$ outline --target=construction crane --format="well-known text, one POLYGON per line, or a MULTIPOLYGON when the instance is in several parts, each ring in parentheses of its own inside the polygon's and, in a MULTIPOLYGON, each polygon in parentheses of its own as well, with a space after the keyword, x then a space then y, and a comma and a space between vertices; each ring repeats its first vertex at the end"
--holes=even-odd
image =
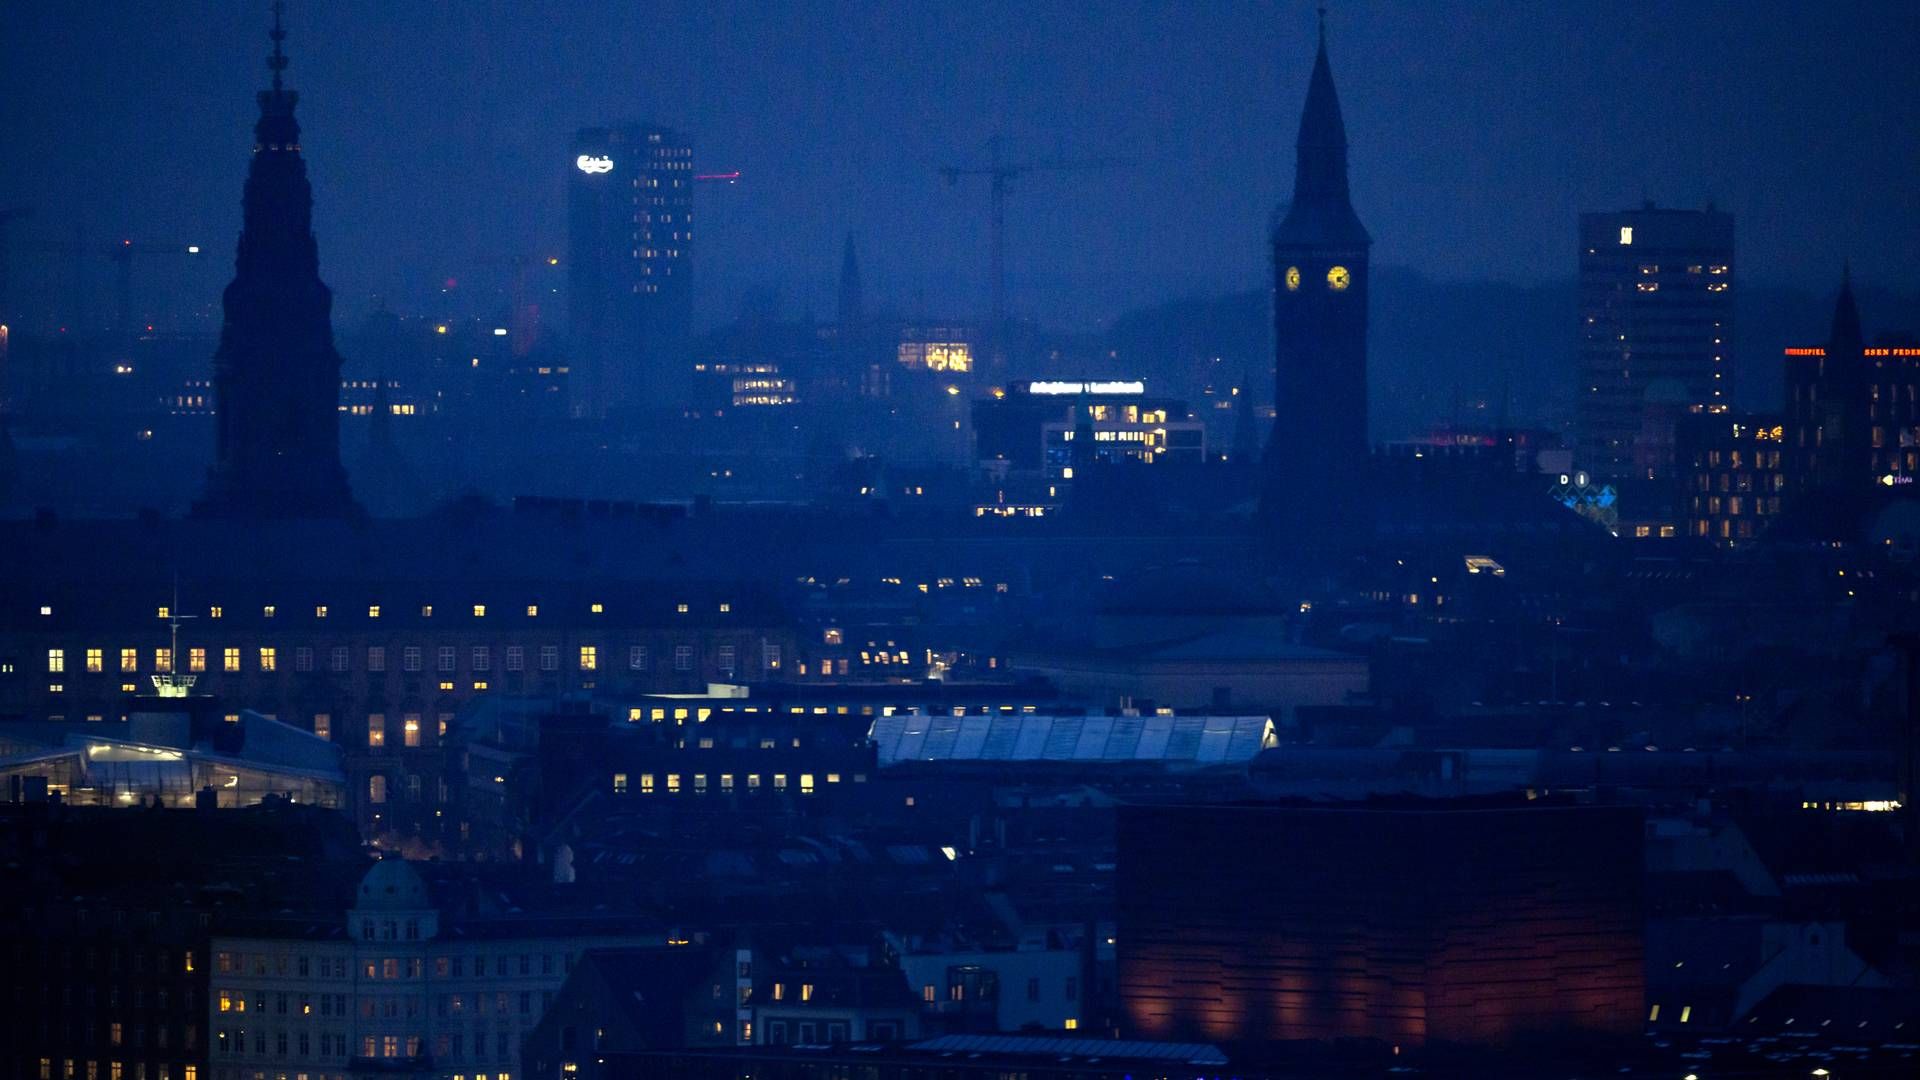
POLYGON ((125 239, 101 248, 91 247, 83 241, 28 241, 18 246, 23 250, 80 257, 89 254, 103 254, 114 264, 116 272, 116 314, 115 331, 130 335, 133 331, 133 261, 136 256, 163 255, 197 256, 202 252, 200 246, 182 243, 148 243, 125 239))
POLYGON ((986 177, 989 181, 991 222, 990 233, 991 318, 996 362, 1004 360, 1003 353, 1006 324, 1005 205, 1013 181, 1033 173, 1090 170, 1120 167, 1132 164, 1126 159, 1103 157, 1067 160, 1061 159, 1038 160, 1014 164, 1004 163, 1001 158, 1001 139, 997 135, 989 140, 990 163, 982 167, 945 166, 938 171, 950 186, 956 186, 965 177, 986 177))

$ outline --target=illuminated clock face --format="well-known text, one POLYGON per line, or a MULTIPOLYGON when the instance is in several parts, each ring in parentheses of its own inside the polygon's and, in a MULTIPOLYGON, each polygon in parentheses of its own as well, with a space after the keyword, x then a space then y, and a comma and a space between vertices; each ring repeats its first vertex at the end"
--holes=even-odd
POLYGON ((1349 287, 1351 280, 1349 271, 1343 266, 1335 266, 1329 269, 1327 276, 1327 282, 1330 288, 1335 291, 1344 291, 1349 287))
POLYGON ((1297 291, 1301 282, 1301 272, 1298 266, 1288 266, 1284 273, 1285 287, 1290 291, 1297 291))

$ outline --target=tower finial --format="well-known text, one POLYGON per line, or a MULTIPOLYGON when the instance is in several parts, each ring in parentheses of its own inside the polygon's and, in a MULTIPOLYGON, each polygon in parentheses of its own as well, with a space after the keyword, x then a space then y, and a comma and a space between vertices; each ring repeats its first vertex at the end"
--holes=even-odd
POLYGON ((268 66, 272 74, 272 90, 277 93, 282 90, 282 73, 289 63, 282 50, 282 44, 286 35, 282 24, 283 0, 275 0, 273 7, 274 21, 270 36, 273 43, 273 51, 268 60, 268 66))
POLYGON ((1323 50, 1325 46, 1327 7, 1323 4, 1318 7, 1318 25, 1319 45, 1323 50))

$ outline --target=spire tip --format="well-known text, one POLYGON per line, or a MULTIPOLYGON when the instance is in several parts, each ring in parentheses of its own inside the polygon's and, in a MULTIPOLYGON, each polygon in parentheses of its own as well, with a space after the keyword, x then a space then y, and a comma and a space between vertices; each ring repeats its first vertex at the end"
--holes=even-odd
POLYGON ((273 51, 268 59, 268 66, 272 74, 272 89, 275 93, 282 91, 282 75, 288 63, 282 49, 282 44, 286 36, 283 26, 283 0, 274 0, 272 7, 274 20, 269 36, 273 43, 273 51))

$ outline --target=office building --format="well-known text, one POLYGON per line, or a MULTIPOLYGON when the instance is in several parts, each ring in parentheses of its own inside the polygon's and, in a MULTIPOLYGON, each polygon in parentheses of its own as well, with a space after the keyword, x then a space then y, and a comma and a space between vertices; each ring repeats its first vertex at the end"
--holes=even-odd
POLYGON ((1361 523, 1368 453, 1367 366, 1367 312, 1370 236, 1353 209, 1349 194, 1346 132, 1328 61, 1323 24, 1298 135, 1294 197, 1272 235, 1276 345, 1275 420, 1267 449, 1261 507, 1269 526, 1292 542, 1310 542, 1361 523))
POLYGON ((581 129, 574 137, 568 168, 570 330, 575 358, 575 414, 600 417, 613 413, 677 411, 685 405, 692 296, 693 195, 692 147, 687 135, 653 125, 623 124, 581 129))
MULTIPOLYGON (((1787 435, 1780 417, 1701 412, 1681 418, 1676 438, 1677 457, 1684 493, 1686 535, 1730 545, 1755 538, 1781 513, 1787 475, 1784 453, 1787 435)), ((1651 534, 1648 525, 1635 526, 1635 535, 1643 539, 1651 534)))
POLYGON ((1690 412, 1720 413, 1729 409, 1733 396, 1730 341, 1733 322, 1734 225, 1732 215, 1720 211, 1656 208, 1650 201, 1637 210, 1582 214, 1579 223, 1579 378, 1576 417, 1576 466, 1604 482, 1667 480, 1673 467, 1672 429, 1678 415, 1690 412))

